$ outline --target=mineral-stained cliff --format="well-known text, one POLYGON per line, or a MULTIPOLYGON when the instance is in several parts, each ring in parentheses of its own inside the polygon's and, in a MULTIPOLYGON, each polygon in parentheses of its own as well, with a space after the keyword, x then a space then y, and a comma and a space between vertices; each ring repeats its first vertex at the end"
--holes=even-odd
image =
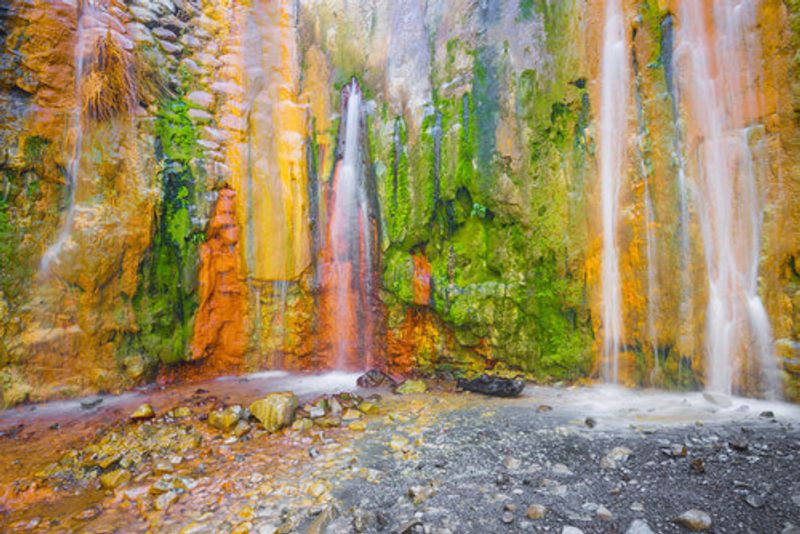
MULTIPOLYGON (((331 367, 329 329, 338 326, 320 314, 332 179, 341 151, 342 90, 355 77, 363 93, 365 188, 375 199, 379 304, 370 336, 384 364, 398 372, 520 371, 540 380, 571 380, 598 375, 602 358, 603 319, 601 267, 603 255, 598 156, 604 2, 524 0, 369 1, 319 0, 11 0, 0 7, 0 383, 4 404, 120 389, 164 375, 187 376, 282 367, 309 370, 331 367)), ((631 78, 624 170, 619 193, 618 246, 622 294, 621 382, 630 384, 693 388, 706 382, 708 275, 701 225, 703 199, 695 154, 704 141, 681 89, 690 70, 680 57, 681 0, 625 0, 622 4, 631 78)), ((739 0, 756 18, 745 30, 757 72, 744 88, 759 100, 740 125, 758 164, 755 197, 761 216, 758 291, 766 309, 786 395, 796 399, 800 370, 800 61, 800 2, 793 0, 739 0)), ((759 371, 741 355, 735 391, 760 394, 759 371)), ((707 34, 720 34, 723 23, 709 10, 707 34)))

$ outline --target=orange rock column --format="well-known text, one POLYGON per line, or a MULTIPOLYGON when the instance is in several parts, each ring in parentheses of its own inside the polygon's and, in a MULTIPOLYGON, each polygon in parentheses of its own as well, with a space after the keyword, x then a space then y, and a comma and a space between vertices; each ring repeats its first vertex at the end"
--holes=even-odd
POLYGON ((236 193, 230 189, 222 189, 220 193, 209 225, 206 243, 202 245, 200 253, 199 293, 200 305, 195 321, 191 352, 193 360, 210 358, 207 363, 209 368, 218 371, 238 370, 242 367, 247 346, 246 324, 247 302, 247 287, 239 277, 240 256, 238 252, 239 230, 236 220, 236 193))

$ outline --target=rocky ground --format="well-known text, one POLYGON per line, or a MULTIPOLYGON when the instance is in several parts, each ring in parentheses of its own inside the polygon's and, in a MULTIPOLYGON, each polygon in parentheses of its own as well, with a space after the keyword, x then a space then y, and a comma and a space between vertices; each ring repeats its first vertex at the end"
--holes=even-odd
POLYGON ((234 406, 256 400, 255 390, 283 389, 284 383, 214 382, 165 395, 153 392, 115 404, 117 412, 104 414, 88 402, 75 417, 89 421, 81 433, 67 423, 57 426, 46 406, 29 413, 25 427, 18 428, 21 411, 0 416, 3 494, 0 522, 3 531, 64 532, 325 532, 482 533, 505 532, 607 533, 689 532, 693 529, 735 533, 796 533, 800 524, 800 412, 793 406, 738 399, 704 398, 698 394, 653 394, 585 388, 527 388, 521 399, 497 399, 452 392, 448 385, 433 384, 433 391, 400 395, 381 389, 379 398, 350 386, 354 393, 322 399, 311 387, 300 396, 300 417, 294 426, 271 434, 243 408, 241 416, 234 406), (156 417, 144 420, 128 419, 143 398, 152 401, 156 417))

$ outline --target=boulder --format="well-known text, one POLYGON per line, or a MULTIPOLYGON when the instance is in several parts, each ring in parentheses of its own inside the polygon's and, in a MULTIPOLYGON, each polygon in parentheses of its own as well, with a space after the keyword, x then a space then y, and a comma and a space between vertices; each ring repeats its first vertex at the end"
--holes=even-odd
POLYGON ((509 379, 486 375, 482 375, 477 378, 472 380, 459 379, 457 385, 459 389, 489 396, 504 397, 517 397, 521 394, 525 387, 525 381, 519 378, 509 379))
POLYGON ((293 423, 295 414, 298 404, 297 397, 291 392, 279 392, 267 395, 265 398, 253 402, 250 406, 250 411, 253 416, 260 421, 265 429, 270 432, 274 432, 293 423))
POLYGON ((425 393, 428 389, 427 384, 422 380, 405 380, 401 385, 396 388, 396 393, 400 394, 404 394, 425 393))
POLYGON ((372 388, 386 386, 394 387, 398 384, 391 376, 377 369, 372 369, 360 376, 357 380, 358 387, 365 388, 372 388))

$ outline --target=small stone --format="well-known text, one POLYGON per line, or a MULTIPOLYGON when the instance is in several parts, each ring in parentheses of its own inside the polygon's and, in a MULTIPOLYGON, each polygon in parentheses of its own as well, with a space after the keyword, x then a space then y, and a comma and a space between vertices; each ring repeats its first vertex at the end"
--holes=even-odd
POLYGON ((594 428, 596 425, 596 421, 595 419, 591 417, 587 417, 585 420, 585 425, 589 428, 594 428))
POLYGON ((98 506, 94 506, 85 510, 76 516, 77 520, 86 521, 91 520, 96 518, 102 513, 102 508, 98 506))
POLYGON ((561 534, 583 534, 582 530, 576 527, 572 526, 564 526, 562 529, 561 534))
POLYGON ((361 402, 358 406, 358 409, 365 414, 369 414, 372 413, 377 412, 377 406, 374 404, 369 402, 363 401, 365 402, 361 402))
POLYGON ((712 524, 712 520, 709 514, 700 510, 692 509, 685 512, 673 520, 675 523, 694 531, 702 531, 710 529, 712 524))
POLYGON ((100 479, 101 486, 106 489, 112 490, 130 481, 131 477, 131 473, 124 469, 117 469, 106 473, 101 476, 100 479))
POLYGON ((313 459, 319 457, 321 453, 319 451, 316 447, 310 447, 308 451, 309 457, 313 459))
POLYGON ((174 472, 174 466, 171 462, 165 461, 160 461, 155 464, 153 471, 158 475, 165 474, 169 474, 174 472))
POLYGON ((167 510, 170 506, 176 502, 178 498, 178 493, 173 491, 167 491, 156 498, 154 502, 154 507, 156 510, 163 511, 167 510))
POLYGON ((417 485, 410 487, 408 491, 408 495, 412 501, 415 505, 419 505, 423 502, 427 500, 435 494, 435 488, 429 484, 424 485, 417 485))
POLYGON ((547 508, 543 505, 539 504, 534 504, 529 506, 526 512, 526 515, 529 519, 536 520, 544 518, 547 512, 547 508))
POLYGON ((314 424, 321 427, 326 428, 331 428, 336 427, 341 425, 341 417, 332 415, 326 415, 326 416, 318 418, 314 420, 314 424))
POLYGON ((169 474, 165 474, 160 477, 156 482, 151 485, 149 489, 149 493, 153 495, 160 495, 171 491, 174 486, 175 480, 173 476, 169 474))
POLYGON ((668 455, 674 457, 687 457, 687 449, 684 445, 678 444, 672 444, 668 451, 668 455))
POLYGON ((343 411, 342 418, 345 421, 351 421, 362 418, 365 415, 360 411, 353 408, 349 408, 343 411))
POLYGON ((601 505, 596 509, 596 517, 603 521, 610 521, 614 519, 613 514, 605 506, 601 505))
POLYGON ((633 521, 625 532, 625 534, 655 534, 652 530, 649 525, 645 520, 641 519, 637 519, 633 521))
POLYGON ((691 462, 691 467, 693 472, 697 474, 701 474, 705 473, 705 466, 704 461, 700 458, 694 458, 691 462))
POLYGON ((541 413, 548 412, 552 411, 553 408, 551 406, 542 404, 537 407, 537 411, 541 413))
POLYGON ((253 402, 250 406, 250 411, 254 417, 260 421, 265 429, 269 432, 274 432, 284 427, 291 425, 294 419, 294 413, 298 405, 297 397, 291 392, 279 392, 269 394, 263 399, 253 402))
POLYGON ((192 414, 191 410, 187 407, 183 406, 179 406, 172 410, 172 417, 178 419, 183 418, 190 417, 192 414))
POLYGON ((513 523, 515 518, 513 513, 509 511, 507 511, 502 514, 502 522, 506 524, 510 524, 513 523))
POLYGON ((601 467, 605 469, 616 469, 627 460, 632 453, 632 451, 626 447, 616 447, 605 455, 601 461, 601 467))
POLYGON ((355 431, 365 431, 366 429, 366 424, 362 421, 354 421, 350 423, 349 422, 348 427, 349 429, 355 431))
POLYGON ((90 410, 96 406, 97 406, 104 401, 99 397, 95 397, 97 398, 82 400, 81 403, 81 408, 85 410, 90 410))
POLYGON ((640 502, 634 502, 629 507, 631 511, 640 512, 644 512, 644 505, 640 502))
POLYGON ((308 411, 309 417, 313 419, 319 418, 325 416, 326 412, 324 407, 320 406, 313 406, 308 411))
POLYGON ((409 444, 409 440, 404 436, 395 434, 391 438, 389 443, 389 447, 397 451, 401 451, 406 448, 409 444))
POLYGON ((521 465, 521 461, 514 457, 506 456, 503 463, 506 468, 510 470, 515 470, 519 469, 521 465))
POLYGON ((759 495, 755 494, 749 494, 745 497, 745 501, 752 507, 756 509, 764 506, 765 502, 764 498, 759 495))
POLYGON ((252 427, 248 422, 243 420, 239 420, 233 429, 232 433, 238 437, 242 437, 250 432, 252 427))
POLYGON ((238 405, 234 405, 221 410, 216 410, 211 412, 208 417, 208 424, 215 428, 226 432, 232 430, 240 419, 242 415, 242 408, 238 405))
POLYGON ((422 380, 405 380, 401 385, 396 388, 395 392, 399 394, 414 394, 423 393, 427 392, 428 388, 427 384, 422 380))
POLYGON ((774 412, 772 411, 766 410, 768 411, 762 411, 759 415, 760 417, 765 418, 774 419, 775 417, 774 412))
POLYGON ((155 417, 155 412, 153 408, 150 404, 144 403, 139 406, 131 415, 131 419, 136 420, 141 420, 150 419, 155 417))
POLYGON ((312 428, 314 424, 312 420, 308 418, 302 418, 294 421, 291 428, 294 430, 303 432, 308 430, 312 428))
POLYGON ((784 527, 781 533, 782 534, 800 534, 800 527, 797 526, 788 522, 784 524, 784 527))

